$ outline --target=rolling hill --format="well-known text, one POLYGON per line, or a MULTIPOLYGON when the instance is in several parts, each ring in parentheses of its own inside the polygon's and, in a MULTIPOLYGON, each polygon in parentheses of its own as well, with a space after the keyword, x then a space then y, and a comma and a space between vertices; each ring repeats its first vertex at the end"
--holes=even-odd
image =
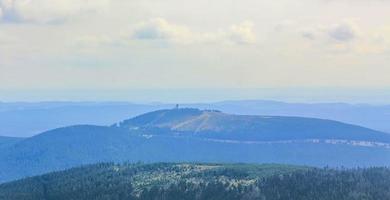
POLYGON ((311 139, 326 139, 347 140, 370 141, 383 142, 390 143, 390 134, 385 133, 362 127, 338 122, 336 121, 310 118, 294 117, 268 116, 240 115, 227 114, 214 110, 204 110, 185 108, 183 109, 170 109, 157 111, 138 116, 120 123, 119 127, 130 129, 142 129, 157 133, 165 131, 181 135, 185 134, 195 136, 200 136, 217 139, 261 141, 298 140, 311 139))
POLYGON ((104 163, 75 168, 69 170, 42 175, 0 185, 0 200, 36 200, 40 199, 75 200, 93 199, 98 200, 112 199, 147 200, 151 199, 160 200, 166 199, 173 200, 234 200, 238 199, 247 200, 265 199, 270 200, 289 200, 293 199, 310 200, 354 200, 365 199, 374 200, 390 198, 390 170, 386 168, 377 168, 346 170, 322 169, 285 165, 212 164, 190 163, 127 164, 126 164, 104 163))
POLYGON ((17 142, 22 140, 24 138, 8 137, 0 136, 0 148, 4 147, 17 143, 17 142))
POLYGON ((270 163, 292 164, 316 166, 344 166, 348 167, 365 166, 390 166, 390 147, 388 134, 361 127, 328 120, 292 117, 253 116, 224 114, 218 111, 191 109, 172 109, 152 112, 109 126, 79 125, 55 129, 17 142, 0 151, 0 182, 7 181, 87 164, 102 162, 177 162, 270 163))
MULTIPOLYGON (((0 135, 4 135, 22 137, 29 137, 52 129, 79 124, 86 124, 106 126, 127 118, 136 116, 140 114, 157 110, 171 108, 175 106, 172 104, 137 104, 125 102, 38 102, 34 103, 22 102, 8 103, 0 102, 0 135)), ((242 100, 240 101, 228 101, 207 103, 184 104, 180 106, 204 109, 216 109, 226 113, 231 113, 245 115, 289 116, 295 116, 311 118, 329 119, 351 124, 358 125, 385 132, 390 132, 390 105, 384 105, 353 104, 341 103, 290 103, 274 101, 260 100, 242 100)))

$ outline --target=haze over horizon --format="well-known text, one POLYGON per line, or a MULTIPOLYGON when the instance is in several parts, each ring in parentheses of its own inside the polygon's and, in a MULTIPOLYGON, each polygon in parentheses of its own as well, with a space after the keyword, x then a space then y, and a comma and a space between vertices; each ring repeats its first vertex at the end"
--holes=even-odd
POLYGON ((293 103, 337 103, 360 104, 385 105, 390 104, 390 89, 384 88, 377 88, 373 89, 363 88, 323 88, 267 88, 259 89, 249 88, 213 89, 209 88, 197 89, 192 88, 184 89, 139 89, 117 90, 22 90, 0 90, 0 102, 39 102, 62 101, 70 101, 83 102, 87 101, 102 102, 112 101, 115 102, 127 102, 143 104, 166 103, 208 103, 224 101, 261 100, 279 101, 293 103))
POLYGON ((125 1, 121 0, 101 0, 87 1, 65 0, 50 1, 44 0, 0 0, 0 100, 6 101, 73 100, 95 100, 174 101, 199 101, 210 95, 207 101, 250 98, 260 99, 264 98, 293 100, 300 96, 307 101, 352 101, 356 97, 355 102, 377 101, 388 102, 390 83, 390 26, 389 1, 344 0, 338 1, 313 0, 291 1, 286 0, 274 1, 208 1, 150 0, 125 1), (182 91, 187 88, 195 88, 215 91, 221 88, 235 88, 245 92, 207 92, 192 91, 182 94, 189 96, 170 95, 164 96, 165 91, 182 91), (116 91, 136 91, 144 88, 147 92, 139 92, 139 98, 116 91), (268 88, 272 91, 250 93, 248 88, 268 88), (320 95, 323 88, 336 88, 320 95), (154 96, 147 95, 148 91, 160 91, 154 96), (312 95, 305 88, 319 90, 312 95), (283 91, 288 93, 282 99, 283 91), (340 92, 338 88, 347 88, 340 92), (356 91, 348 92, 349 88, 356 91), (106 90, 111 96, 105 95, 106 90))

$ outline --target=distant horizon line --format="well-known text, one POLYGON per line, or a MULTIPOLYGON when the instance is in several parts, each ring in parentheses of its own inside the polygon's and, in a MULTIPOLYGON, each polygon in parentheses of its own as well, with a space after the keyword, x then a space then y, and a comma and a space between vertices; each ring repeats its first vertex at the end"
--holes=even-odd
POLYGON ((194 102, 170 102, 158 101, 146 102, 148 101, 143 102, 139 102, 127 100, 48 100, 26 101, 2 101, 0 98, 0 104, 62 104, 60 103, 69 104, 116 104, 121 105, 119 104, 130 105, 148 105, 152 106, 154 105, 159 106, 157 105, 164 106, 174 106, 178 104, 180 106, 184 105, 185 106, 192 106, 210 104, 233 103, 247 102, 248 103, 252 102, 255 103, 272 103, 295 104, 313 104, 317 105, 322 104, 329 104, 336 105, 334 104, 357 106, 361 105, 372 106, 385 106, 390 105, 390 102, 381 104, 377 103, 367 103, 363 102, 359 103, 352 102, 336 101, 320 101, 316 102, 308 101, 307 102, 303 101, 288 101, 272 99, 264 99, 261 98, 257 99, 229 99, 216 101, 194 102))
POLYGON ((0 101, 7 102, 46 102, 50 101, 69 102, 128 102, 144 104, 163 103, 205 103, 226 101, 249 100, 265 100, 295 103, 329 103, 368 104, 390 104, 390 88, 385 87, 381 88, 349 88, 341 87, 337 88, 333 87, 316 87, 294 88, 296 87, 284 88, 235 88, 181 89, 133 89, 113 90, 105 89, 99 90, 95 89, 85 90, 0 90, 0 101))

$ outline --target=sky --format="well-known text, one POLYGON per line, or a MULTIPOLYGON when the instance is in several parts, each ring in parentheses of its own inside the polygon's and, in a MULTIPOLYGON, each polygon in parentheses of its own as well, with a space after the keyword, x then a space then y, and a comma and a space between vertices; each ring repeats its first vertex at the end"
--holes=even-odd
POLYGON ((131 100, 135 98, 142 100, 165 100, 162 95, 169 91, 174 94, 166 100, 173 101, 180 99, 206 99, 216 91, 220 91, 213 100, 225 98, 277 98, 285 90, 289 94, 299 91, 308 98, 332 99, 336 95, 340 96, 339 100, 346 99, 341 91, 352 91, 347 99, 352 100, 358 94, 367 99, 375 91, 375 100, 390 101, 390 1, 386 0, 219 0, 200 0, 194 1, 170 0, 0 0, 0 101, 31 100, 131 100), (319 94, 325 89, 335 91, 313 97, 306 92, 316 90, 312 94, 319 94), (196 92, 180 94, 183 90, 201 91, 208 90, 200 95, 196 92), (130 95, 120 91, 145 91, 130 95), (150 96, 146 91, 159 91, 150 96))

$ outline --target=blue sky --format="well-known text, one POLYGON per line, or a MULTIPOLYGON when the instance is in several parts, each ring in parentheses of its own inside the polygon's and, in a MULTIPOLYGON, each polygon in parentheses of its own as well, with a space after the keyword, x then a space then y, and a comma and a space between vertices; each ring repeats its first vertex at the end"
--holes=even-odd
MULTIPOLYGON (((115 100, 130 99, 136 98, 119 92, 145 90, 172 91, 189 88, 200 90, 220 90, 233 87, 236 91, 251 88, 271 88, 282 91, 288 88, 350 88, 354 91, 364 87, 365 96, 369 96, 371 88, 377 92, 382 99, 387 98, 385 94, 390 86, 390 15, 390 2, 382 0, 303 0, 296 1, 284 0, 271 1, 267 0, 216 1, 148 0, 55 0, 0 0, 0 98, 4 100, 35 100, 34 94, 45 91, 41 99, 87 99, 92 97, 80 95, 77 91, 111 91, 118 94, 111 97, 115 100), (55 95, 51 91, 75 91, 62 95, 55 95)), ((244 96, 248 98, 276 98, 280 92, 270 95, 260 93, 245 95, 238 92, 226 97, 237 98, 244 96)), ((326 97, 330 99, 343 93, 335 90, 326 97)), ((197 99, 208 94, 200 95, 195 92, 187 94, 197 99)), ((351 93, 349 99, 353 99, 359 92, 351 93)), ((89 94, 99 99, 99 92, 89 94)), ((146 95, 139 99, 151 99, 146 95)))

